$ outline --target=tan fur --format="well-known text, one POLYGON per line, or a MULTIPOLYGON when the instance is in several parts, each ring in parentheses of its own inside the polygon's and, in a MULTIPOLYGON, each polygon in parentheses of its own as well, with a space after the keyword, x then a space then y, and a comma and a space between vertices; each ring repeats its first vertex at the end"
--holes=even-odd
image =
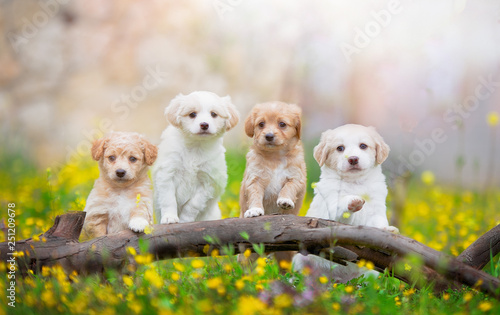
POLYGON ((93 158, 99 162, 100 176, 95 182, 94 186, 88 198, 85 210, 86 214, 83 230, 83 238, 92 238, 121 231, 129 228, 135 231, 140 231, 144 229, 143 224, 137 224, 137 220, 143 219, 152 225, 152 197, 151 182, 147 174, 148 166, 153 164, 157 155, 157 148, 138 133, 114 132, 104 138, 94 141, 91 152, 93 158), (120 178, 115 174, 118 169, 126 172, 124 177, 120 178), (131 162, 130 157, 135 157, 137 161, 131 162), (110 156, 115 157, 112 161, 110 156))
MULTIPOLYGON (((283 214, 292 214, 297 215, 302 205, 306 189, 306 168, 302 144, 300 139, 301 119, 301 109, 295 105, 278 102, 270 102, 256 105, 252 110, 245 122, 245 131, 248 136, 253 138, 253 143, 247 156, 247 163, 240 193, 240 217, 245 217, 246 210, 258 208, 263 209, 265 215, 278 213, 283 214), (293 201, 293 207, 285 207, 278 205, 278 201, 286 199, 293 201), (271 133, 275 136, 274 145, 269 145, 265 135, 271 133), (286 127, 280 127, 281 121, 285 123, 286 127), (258 125, 263 122, 263 127, 258 125)), ((278 260, 290 260, 293 253, 283 253, 276 256, 278 260)))

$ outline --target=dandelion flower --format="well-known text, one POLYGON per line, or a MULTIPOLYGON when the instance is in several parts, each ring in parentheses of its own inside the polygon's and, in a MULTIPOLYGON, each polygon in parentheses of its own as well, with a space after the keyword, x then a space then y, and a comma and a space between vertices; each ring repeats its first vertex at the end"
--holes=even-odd
POLYGON ((473 297, 473 294, 471 292, 467 292, 464 296, 463 298, 465 302, 469 302, 473 297))
POLYGON ((251 254, 251 250, 250 249, 246 249, 243 255, 244 255, 245 258, 249 258, 251 254))
POLYGON ((480 303, 479 306, 478 306, 481 311, 486 312, 490 310, 491 310, 492 306, 492 304, 491 303, 487 301, 484 301, 480 303))
POLYGON ((122 278, 123 282, 129 287, 130 287, 134 284, 133 283, 132 277, 125 275, 122 278))
POLYGON ((354 287, 350 285, 349 285, 345 287, 345 292, 348 293, 352 293, 354 291, 354 287))
POLYGON ((496 112, 489 112, 487 116, 487 122, 489 126, 493 127, 497 125, 498 125, 500 118, 498 113, 496 112))
POLYGON ((130 247, 130 246, 126 248, 127 253, 133 256, 136 256, 137 254, 137 252, 135 248, 134 247, 130 247))
POLYGON ((426 171, 424 171, 421 175, 421 179, 424 184, 429 185, 433 185, 435 181, 435 176, 433 172, 428 170, 426 171))
POLYGON ((222 279, 219 277, 215 277, 217 278, 212 278, 210 279, 206 282, 208 287, 208 288, 212 289, 216 289, 217 288, 221 285, 222 285, 222 279))
POLYGON ((238 279, 235 283, 235 288, 236 286, 237 290, 242 290, 244 288, 245 284, 243 280, 242 279, 238 279))
POLYGON ((172 280, 177 281, 180 279, 180 274, 176 272, 173 272, 171 276, 172 280))
POLYGON ((324 276, 320 276, 322 277, 318 277, 320 278, 318 279, 320 283, 324 284, 328 283, 328 278, 324 276))
POLYGON ((334 311, 339 311, 341 309, 341 305, 339 303, 335 302, 332 304, 332 307, 334 311))
POLYGON ((289 261, 283 260, 282 259, 279 263, 280 268, 286 270, 291 270, 291 265, 292 265, 289 261))
POLYGON ((195 259, 191 262, 191 266, 196 269, 203 268, 205 265, 204 261, 200 259, 195 259))
POLYGON ((290 295, 286 294, 281 294, 274 297, 274 304, 276 308, 285 308, 290 307, 293 303, 293 299, 290 295))
POLYGON ((184 272, 185 271, 185 267, 184 264, 177 262, 173 262, 173 265, 176 270, 180 272, 184 272))

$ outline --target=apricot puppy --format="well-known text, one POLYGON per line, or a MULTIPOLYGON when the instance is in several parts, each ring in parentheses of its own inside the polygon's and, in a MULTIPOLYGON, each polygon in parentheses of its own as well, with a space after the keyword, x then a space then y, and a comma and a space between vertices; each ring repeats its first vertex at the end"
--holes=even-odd
POLYGON ((271 214, 298 214, 302 204, 306 189, 306 168, 301 140, 301 110, 298 106, 281 102, 269 102, 255 105, 245 122, 245 131, 248 136, 253 138, 253 143, 247 155, 247 162, 244 177, 241 185, 240 198, 241 217, 252 217, 271 214))
POLYGON ((157 156, 157 148, 138 133, 124 132, 113 132, 107 136, 94 142, 91 151, 93 159, 99 162, 100 177, 96 180, 87 200, 85 210, 86 216, 83 228, 83 234, 85 238, 93 238, 129 229, 135 232, 142 232, 148 225, 152 224, 152 191, 151 182, 147 174, 148 167, 153 164, 157 156))

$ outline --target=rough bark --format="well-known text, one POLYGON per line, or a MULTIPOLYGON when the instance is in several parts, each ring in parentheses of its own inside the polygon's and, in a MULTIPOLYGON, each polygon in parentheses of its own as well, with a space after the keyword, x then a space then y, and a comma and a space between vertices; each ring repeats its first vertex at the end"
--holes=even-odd
POLYGON ((490 261, 491 257, 495 257, 500 251, 500 225, 498 225, 483 235, 460 254, 456 259, 460 261, 479 270, 484 268, 485 265, 490 261))
MULTIPOLYGON (((231 247, 230 253, 237 253, 253 244, 264 244, 267 252, 298 250, 316 253, 329 247, 338 246, 334 257, 335 261, 357 261, 361 259, 373 261, 377 270, 392 269, 396 276, 410 283, 416 274, 395 267, 400 260, 411 255, 419 257, 424 265, 419 274, 427 275, 426 281, 437 281, 438 286, 450 286, 455 287, 460 283, 476 288, 499 299, 500 280, 461 262, 457 259, 434 250, 412 239, 371 227, 351 226, 327 220, 287 215, 268 216, 253 218, 232 218, 223 220, 166 225, 154 225, 152 234, 136 233, 126 231, 98 238, 82 243, 77 242, 85 214, 81 212, 67 214, 57 218, 53 227, 43 235, 47 241, 34 242, 31 238, 16 243, 16 251, 24 251, 25 255, 17 258, 20 273, 26 273, 28 269, 38 272, 42 266, 60 264, 68 271, 76 270, 80 274, 99 272, 106 268, 120 268, 133 260, 125 249, 130 246, 138 250, 139 238, 149 243, 149 252, 155 255, 156 259, 164 259, 191 256, 206 256, 206 246, 220 249, 222 253, 231 247)), ((0 243, 0 256, 4 261, 9 257, 7 243, 0 243)))

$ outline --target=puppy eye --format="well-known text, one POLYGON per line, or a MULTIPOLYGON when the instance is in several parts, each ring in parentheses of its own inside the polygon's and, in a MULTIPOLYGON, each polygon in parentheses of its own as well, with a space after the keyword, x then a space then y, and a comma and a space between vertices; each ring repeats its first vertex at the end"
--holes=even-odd
POLYGON ((130 162, 135 163, 137 160, 138 159, 133 156, 132 156, 130 157, 129 158, 130 162))
POLYGON ((346 149, 345 148, 344 146, 339 146, 335 149, 337 149, 337 151, 342 152, 346 149))
POLYGON ((285 124, 287 123, 281 122, 279 123, 279 127, 284 128, 288 125, 285 124))
POLYGON ((192 118, 196 118, 197 114, 196 112, 193 112, 189 114, 189 117, 192 118))
POLYGON ((108 157, 108 159, 110 162, 114 162, 116 159, 117 158, 113 155, 112 155, 108 157))
POLYGON ((368 148, 368 146, 366 144, 362 143, 361 143, 359 147, 360 147, 360 149, 364 150, 368 148))
POLYGON ((264 122, 261 122, 257 125, 260 125, 258 126, 262 128, 266 125, 265 124, 264 122))
POLYGON ((215 118, 219 115, 217 113, 213 112, 211 112, 211 116, 214 118, 215 118))

